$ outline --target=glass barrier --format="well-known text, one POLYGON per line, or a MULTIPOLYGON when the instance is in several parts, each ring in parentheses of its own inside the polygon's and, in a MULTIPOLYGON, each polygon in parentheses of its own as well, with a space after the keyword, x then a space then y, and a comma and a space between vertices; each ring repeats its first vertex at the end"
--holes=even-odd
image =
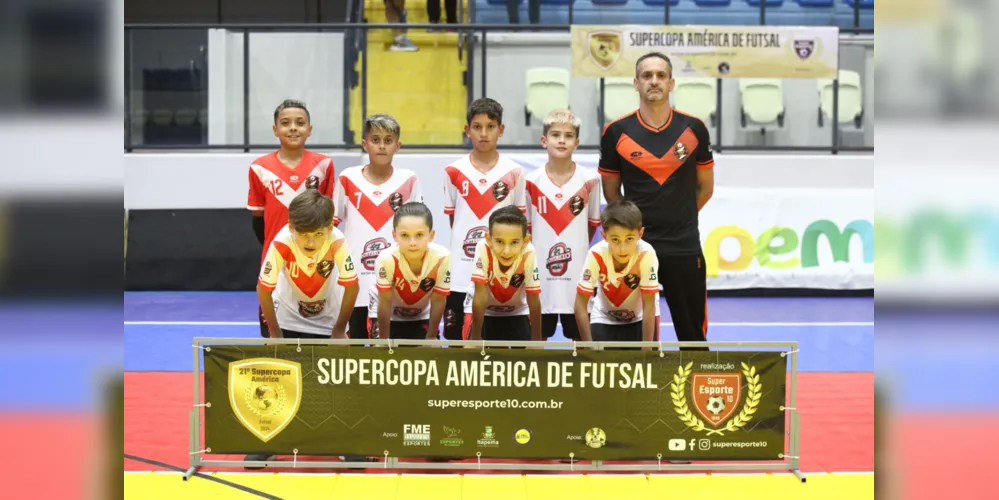
MULTIPOLYGON (((214 25, 126 25, 126 85, 125 151, 157 149, 271 149, 278 144, 272 130, 274 109, 285 99, 294 98, 308 104, 313 126, 309 146, 318 149, 357 148, 363 117, 376 113, 392 114, 402 123, 402 142, 408 150, 464 148, 465 112, 471 100, 486 95, 504 104, 505 133, 499 144, 506 149, 540 149, 541 118, 529 112, 526 80, 529 69, 543 67, 570 72, 569 25, 455 25, 451 30, 439 30, 440 25, 384 24, 214 25)), ((738 79, 717 80, 713 93, 698 99, 714 101, 713 113, 704 117, 716 149, 847 151, 873 149, 872 97, 873 93, 873 35, 853 35, 841 29, 841 75, 852 83, 834 91, 837 81, 778 80, 783 112, 774 123, 756 123, 745 113, 738 79)), ((581 149, 596 150, 603 124, 637 108, 637 95, 631 103, 606 97, 629 89, 594 78, 570 78, 562 99, 582 119, 581 149)), ((678 88, 686 82, 677 77, 678 88)))

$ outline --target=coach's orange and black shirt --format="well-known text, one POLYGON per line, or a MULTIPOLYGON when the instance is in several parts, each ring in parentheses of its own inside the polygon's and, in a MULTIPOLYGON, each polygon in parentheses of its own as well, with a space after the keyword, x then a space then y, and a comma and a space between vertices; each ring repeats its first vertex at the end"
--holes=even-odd
POLYGON ((645 123, 637 110, 607 125, 602 133, 598 173, 605 176, 620 176, 625 198, 634 202, 642 210, 645 233, 643 239, 654 245, 660 253, 684 255, 699 253, 701 249, 698 226, 696 169, 713 168, 714 164, 708 131, 702 120, 673 109, 666 123, 661 127, 655 128, 645 123))

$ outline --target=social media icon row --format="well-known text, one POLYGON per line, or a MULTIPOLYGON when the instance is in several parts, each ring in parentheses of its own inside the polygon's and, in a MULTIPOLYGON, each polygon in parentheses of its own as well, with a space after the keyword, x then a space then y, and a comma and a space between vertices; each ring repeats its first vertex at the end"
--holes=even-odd
POLYGON ((681 438, 677 438, 673 439, 670 439, 668 443, 668 449, 671 451, 687 451, 688 449, 692 451, 696 450, 707 451, 711 449, 711 443, 709 439, 690 439, 689 441, 681 438))

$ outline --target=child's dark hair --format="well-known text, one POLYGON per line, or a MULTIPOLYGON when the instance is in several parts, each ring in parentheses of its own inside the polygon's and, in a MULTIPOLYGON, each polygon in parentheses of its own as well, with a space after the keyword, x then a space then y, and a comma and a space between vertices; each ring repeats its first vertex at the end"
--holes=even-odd
POLYGON ((528 226, 528 220, 522 211, 515 206, 509 205, 495 211, 490 215, 488 223, 489 230, 492 231, 493 226, 497 224, 503 224, 516 226, 520 225, 525 236, 527 234, 528 226))
POLYGON ((274 120, 276 124, 280 112, 286 109, 295 108, 302 109, 311 123, 311 116, 306 106, 303 102, 297 100, 289 99, 284 101, 275 109, 274 114, 274 120))
POLYGON ((628 230, 638 230, 642 228, 643 224, 641 211, 634 202, 626 200, 618 200, 609 203, 601 214, 601 224, 604 230, 608 230, 611 226, 617 226, 622 227, 628 230))
POLYGON ((308 189, 295 197, 289 206, 289 224, 296 232, 313 232, 332 225, 334 214, 334 206, 332 200, 315 189, 308 189))
POLYGON ((497 123, 502 124, 503 108, 501 104, 495 100, 483 97, 473 101, 468 108, 466 122, 470 125, 474 117, 478 115, 483 114, 489 118, 497 121, 497 123))
POLYGON ((433 220, 432 213, 424 203, 418 202, 407 202, 399 207, 396 211, 393 220, 393 229, 397 226, 402 217, 413 217, 422 218, 425 222, 429 229, 433 230, 433 220))

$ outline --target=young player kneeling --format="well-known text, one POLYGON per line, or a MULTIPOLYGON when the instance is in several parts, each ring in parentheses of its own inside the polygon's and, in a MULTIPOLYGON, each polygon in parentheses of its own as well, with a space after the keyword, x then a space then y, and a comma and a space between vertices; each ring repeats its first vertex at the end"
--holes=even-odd
POLYGON ((445 247, 431 242, 435 236, 431 211, 423 203, 411 202, 400 206, 394 215, 392 234, 396 244, 380 252, 376 261, 376 283, 369 293, 369 318, 373 320, 370 329, 372 338, 409 339, 437 339, 446 303, 446 299, 450 292, 450 253, 445 247))
POLYGON ((604 240, 591 248, 587 255, 578 285, 574 311, 581 338, 585 341, 653 341, 657 329, 656 304, 658 297, 658 259, 653 247, 641 239, 644 232, 641 210, 631 201, 616 201, 608 204, 601 215, 601 234, 604 240), (598 286, 601 291, 595 296, 591 314, 587 314, 588 303, 598 286))

